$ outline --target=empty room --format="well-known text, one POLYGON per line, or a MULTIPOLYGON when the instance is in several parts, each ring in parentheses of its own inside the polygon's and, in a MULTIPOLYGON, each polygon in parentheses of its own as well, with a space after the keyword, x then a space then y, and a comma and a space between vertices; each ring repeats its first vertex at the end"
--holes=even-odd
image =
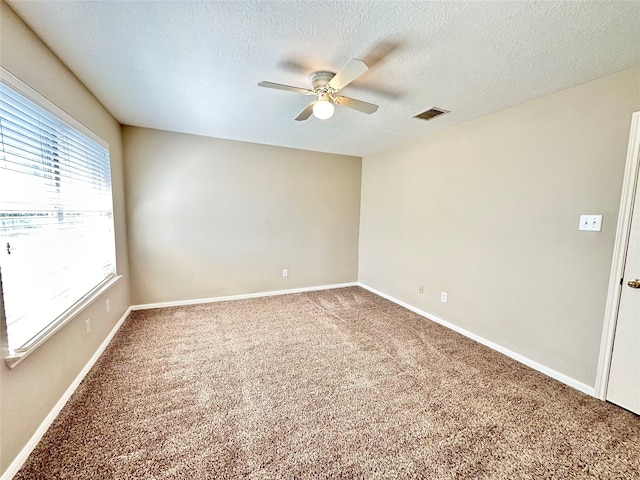
POLYGON ((49 479, 421 478, 426 479, 640 479, 640 1, 81 1, 0 0, 0 408, 0 480, 49 479))

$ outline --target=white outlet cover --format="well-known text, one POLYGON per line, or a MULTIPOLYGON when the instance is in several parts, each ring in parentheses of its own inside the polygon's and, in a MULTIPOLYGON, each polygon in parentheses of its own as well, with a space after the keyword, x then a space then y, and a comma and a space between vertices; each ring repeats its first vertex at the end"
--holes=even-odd
POLYGON ((602 223, 602 215, 588 214, 580 215, 579 224, 579 230, 586 231, 601 231, 602 223))

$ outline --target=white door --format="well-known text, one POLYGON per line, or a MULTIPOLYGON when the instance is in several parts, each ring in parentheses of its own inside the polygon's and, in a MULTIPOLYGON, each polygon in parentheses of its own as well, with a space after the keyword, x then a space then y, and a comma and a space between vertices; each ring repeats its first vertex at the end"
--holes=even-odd
MULTIPOLYGON (((635 193, 631 218, 631 225, 623 273, 619 307, 616 325, 606 399, 640 415, 640 184, 636 169, 635 188, 635 193)), ((640 164, 640 150, 636 143, 632 158, 640 164)))

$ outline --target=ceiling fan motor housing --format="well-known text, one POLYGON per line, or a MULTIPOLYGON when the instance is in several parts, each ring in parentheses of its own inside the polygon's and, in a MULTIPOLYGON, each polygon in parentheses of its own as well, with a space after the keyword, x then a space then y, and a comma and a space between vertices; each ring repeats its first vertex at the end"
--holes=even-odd
POLYGON ((331 79, 335 76, 335 73, 330 72, 326 71, 320 71, 314 72, 311 76, 311 81, 313 88, 316 93, 326 93, 332 90, 328 87, 327 85, 331 79))

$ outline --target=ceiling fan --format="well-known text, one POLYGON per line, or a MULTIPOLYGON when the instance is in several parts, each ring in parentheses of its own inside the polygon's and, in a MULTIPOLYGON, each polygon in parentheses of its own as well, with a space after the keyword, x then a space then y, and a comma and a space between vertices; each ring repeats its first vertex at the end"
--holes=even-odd
POLYGON ((334 114, 334 104, 341 105, 370 115, 378 110, 378 106, 370 103, 344 96, 336 95, 336 93, 359 77, 369 69, 363 60, 352 59, 337 73, 322 71, 314 72, 311 76, 312 89, 301 88, 272 82, 263 81, 257 84, 262 87, 270 88, 317 96, 317 100, 313 101, 296 117, 295 121, 303 121, 308 119, 312 113, 319 119, 328 119, 334 114))

